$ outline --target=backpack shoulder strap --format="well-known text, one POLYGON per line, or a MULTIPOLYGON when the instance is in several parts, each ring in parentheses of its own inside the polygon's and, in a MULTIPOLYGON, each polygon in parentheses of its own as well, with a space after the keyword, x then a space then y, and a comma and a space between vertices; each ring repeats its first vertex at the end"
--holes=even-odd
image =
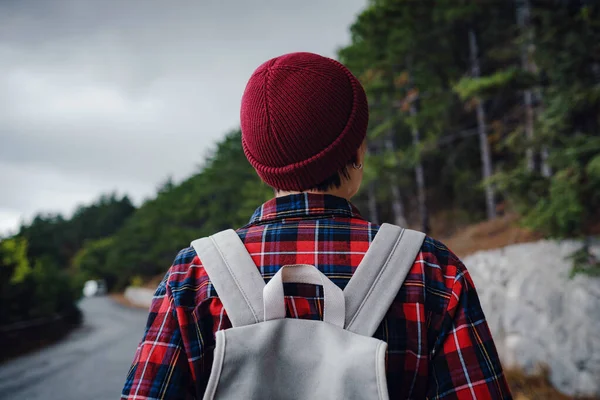
POLYGON ((345 329, 361 335, 372 336, 375 332, 389 309, 402 285, 418 254, 425 238, 425 234, 384 223, 380 228, 363 259, 345 288, 344 293, 346 306, 345 329))
POLYGON ((191 244, 199 257, 203 266, 208 274, 210 281, 215 288, 231 322, 234 327, 257 323, 264 321, 263 306, 263 292, 265 281, 244 245, 235 231, 230 229, 218 233, 211 236, 195 240, 191 244))

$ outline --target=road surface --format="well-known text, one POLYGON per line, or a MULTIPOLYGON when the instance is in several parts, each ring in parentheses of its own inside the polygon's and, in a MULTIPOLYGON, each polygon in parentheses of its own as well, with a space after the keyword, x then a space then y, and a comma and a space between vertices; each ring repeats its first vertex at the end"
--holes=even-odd
POLYGON ((82 300, 80 307, 85 315, 83 324, 61 341, 47 348, 0 365, 0 400, 38 400, 65 400, 86 399, 99 400, 118 399, 137 346, 142 336, 147 316, 147 312, 122 306, 115 303, 108 297, 96 297, 82 300))

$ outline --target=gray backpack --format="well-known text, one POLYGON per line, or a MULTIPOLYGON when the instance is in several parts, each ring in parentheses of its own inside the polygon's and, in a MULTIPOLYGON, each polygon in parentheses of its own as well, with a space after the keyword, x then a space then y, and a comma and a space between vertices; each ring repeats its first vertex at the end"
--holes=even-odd
POLYGON ((312 265, 287 265, 282 267, 267 284, 234 230, 227 230, 206 238, 196 240, 192 243, 221 300, 233 327, 229 329, 217 331, 212 368, 204 399, 294 399, 298 400, 331 399, 388 399, 385 366, 387 343, 372 337, 395 298, 422 245, 424 234, 387 224, 383 224, 354 274, 343 291, 312 265), (286 319, 283 282, 309 283, 323 286, 323 321, 299 319, 286 319))

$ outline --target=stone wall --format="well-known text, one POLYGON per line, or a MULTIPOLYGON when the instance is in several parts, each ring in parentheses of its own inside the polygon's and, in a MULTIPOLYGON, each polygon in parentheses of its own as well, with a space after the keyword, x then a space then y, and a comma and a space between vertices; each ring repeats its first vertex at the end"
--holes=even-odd
POLYGON ((124 294, 125 298, 133 304, 141 307, 148 308, 150 307, 154 293, 154 290, 149 289, 141 287, 127 287, 124 294))
MULTIPOLYGON (((463 259, 477 288, 483 308, 505 367, 516 367, 533 374, 541 365, 549 368, 551 381, 554 386, 568 395, 600 395, 600 279, 582 275, 569 278, 572 262, 566 258, 582 245, 575 241, 540 241, 535 243, 519 244, 500 249, 476 253, 463 259)), ((600 254, 600 247, 595 245, 593 251, 600 254)))

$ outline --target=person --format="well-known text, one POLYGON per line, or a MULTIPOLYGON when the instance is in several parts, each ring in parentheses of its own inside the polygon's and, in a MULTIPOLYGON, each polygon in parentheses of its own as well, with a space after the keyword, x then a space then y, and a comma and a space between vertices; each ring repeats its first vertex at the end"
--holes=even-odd
MULTIPOLYGON (((290 53, 266 61, 251 75, 242 98, 241 109, 242 144, 246 157, 263 181, 274 189, 276 196, 259 207, 246 225, 236 231, 263 277, 268 280, 285 264, 312 264, 343 290, 366 253, 380 226, 365 219, 349 200, 358 192, 363 177, 368 119, 368 103, 363 87, 348 69, 335 60, 311 53, 290 53)), ((507 399, 511 397, 498 355, 472 280, 463 263, 441 243, 427 236, 391 307, 373 336, 388 343, 386 373, 390 399, 507 399)), ((179 253, 157 290, 152 303, 145 335, 138 349, 122 393, 122 399, 163 399, 202 398, 211 370, 216 332, 233 326, 196 252, 190 247, 179 253)), ((322 319, 322 297, 318 286, 305 284, 285 284, 287 318, 322 319)))

